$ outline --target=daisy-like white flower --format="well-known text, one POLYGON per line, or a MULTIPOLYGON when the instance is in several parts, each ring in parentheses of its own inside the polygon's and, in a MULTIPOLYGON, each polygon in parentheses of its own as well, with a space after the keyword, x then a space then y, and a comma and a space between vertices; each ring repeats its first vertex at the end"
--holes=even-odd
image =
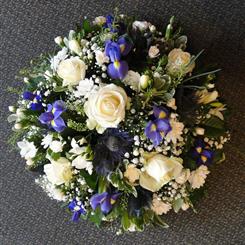
POLYGON ((55 140, 56 141, 52 141, 51 145, 50 143, 50 148, 53 152, 58 153, 58 152, 62 152, 63 148, 63 143, 61 141, 55 140))
POLYGON ((205 180, 207 176, 210 172, 207 167, 208 166, 203 165, 202 164, 199 168, 194 171, 192 171, 188 180, 191 185, 192 188, 195 189, 199 188, 204 185, 205 181, 205 180))
POLYGON ((83 153, 85 151, 85 147, 83 146, 79 146, 79 145, 74 138, 73 138, 71 142, 71 146, 72 148, 69 152, 75 155, 79 155, 83 153))
POLYGON ((48 148, 51 144, 53 140, 53 136, 51 134, 47 134, 42 140, 41 145, 42 145, 44 149, 48 148))
POLYGON ((91 175, 93 170, 93 166, 91 161, 85 160, 87 159, 83 156, 80 155, 76 157, 72 162, 72 166, 73 166, 78 169, 86 169, 87 172, 91 175))

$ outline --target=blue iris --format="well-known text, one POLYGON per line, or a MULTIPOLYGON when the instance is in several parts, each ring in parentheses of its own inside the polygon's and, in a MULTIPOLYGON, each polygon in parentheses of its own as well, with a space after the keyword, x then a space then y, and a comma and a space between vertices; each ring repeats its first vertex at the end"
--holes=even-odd
POLYGON ((192 152, 192 156, 196 161, 197 165, 208 165, 212 163, 212 161, 214 154, 212 150, 210 150, 209 146, 200 138, 195 141, 194 148, 192 152))
POLYGON ((68 207, 73 213, 72 217, 72 221, 77 222, 79 219, 81 214, 84 215, 86 214, 86 210, 85 210, 84 206, 81 201, 76 201, 78 200, 74 199, 69 203, 68 207))
POLYGON ((110 32, 114 32, 114 33, 118 31, 116 27, 112 24, 114 24, 114 16, 110 14, 109 13, 106 17, 106 22, 104 26, 105 28, 109 28, 110 32))
POLYGON ((98 207, 100 206, 101 210, 104 214, 108 214, 111 210, 113 206, 116 202, 116 201, 121 194, 119 193, 117 193, 111 194, 107 192, 104 192, 100 194, 96 194, 91 197, 90 202, 92 209, 94 210, 98 207))
POLYGON ((165 135, 172 130, 168 117, 169 113, 166 108, 153 106, 153 111, 155 119, 149 122, 148 123, 145 129, 145 135, 152 141, 154 146, 158 146, 162 141, 162 140, 165 135))
POLYGON ((128 71, 128 65, 126 61, 121 60, 121 56, 123 56, 127 55, 130 51, 132 47, 132 43, 128 41, 125 37, 121 37, 117 42, 109 41, 106 42, 105 51, 106 55, 109 56, 111 63, 108 67, 108 73, 111 78, 116 79, 123 79, 126 75, 128 71))
POLYGON ((66 127, 66 125, 64 121, 61 117, 61 114, 66 110, 64 101, 59 100, 57 101, 56 101, 51 105, 52 104, 48 104, 48 108, 46 112, 42 113, 39 117, 39 121, 43 124, 45 124, 52 128, 56 131, 58 132, 62 132, 66 127))
POLYGON ((23 94, 23 99, 31 101, 30 105, 30 109, 33 110, 41 110, 42 108, 42 98, 40 94, 34 93, 27 91, 26 90, 23 94))

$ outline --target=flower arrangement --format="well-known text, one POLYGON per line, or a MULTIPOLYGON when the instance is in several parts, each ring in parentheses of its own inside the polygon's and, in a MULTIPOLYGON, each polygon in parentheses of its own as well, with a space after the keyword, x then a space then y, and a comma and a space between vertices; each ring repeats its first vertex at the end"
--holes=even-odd
POLYGON ((31 62, 31 66, 21 71, 24 83, 17 105, 8 107, 12 113, 8 118, 9 122, 14 122, 14 134, 9 141, 17 143, 21 155, 26 161, 27 169, 39 171, 41 175, 35 180, 51 198, 63 202, 72 215, 72 220, 77 222, 80 218, 92 221, 98 226, 103 222, 110 222, 116 219, 121 219, 121 231, 142 231, 146 225, 152 224, 167 227, 162 216, 171 210, 177 213, 182 210, 193 209, 195 204, 205 193, 205 181, 212 165, 224 160, 223 146, 230 136, 225 124, 226 106, 218 100, 219 95, 215 87, 217 69, 205 69, 197 62, 202 51, 195 56, 186 51, 187 37, 181 34, 180 29, 175 29, 172 17, 164 32, 158 31, 154 25, 145 21, 138 21, 124 15, 97 16, 91 24, 86 18, 77 27, 76 31, 70 31, 68 37, 58 37, 54 39, 59 49, 52 54, 43 55, 31 62))

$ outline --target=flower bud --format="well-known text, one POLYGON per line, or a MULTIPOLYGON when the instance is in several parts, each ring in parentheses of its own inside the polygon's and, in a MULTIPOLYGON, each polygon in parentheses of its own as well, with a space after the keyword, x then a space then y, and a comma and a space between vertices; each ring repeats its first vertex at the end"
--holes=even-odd
POLYGON ((61 44, 63 41, 62 37, 61 36, 57 36, 54 40, 56 44, 61 45, 61 44))
POLYGON ((140 78, 140 86, 142 89, 146 89, 148 86, 150 79, 151 78, 147 75, 142 75, 140 78))
POLYGON ((196 134, 199 135, 204 135, 205 129, 203 128, 197 127, 196 129, 195 127, 196 134))
POLYGON ((156 27, 153 25, 152 24, 149 28, 151 32, 155 32, 156 31, 156 27))
POLYGON ((81 52, 81 48, 79 44, 76 40, 72 39, 74 40, 70 40, 68 44, 69 45, 69 49, 73 52, 77 54, 79 54, 81 52))
POLYGON ((16 123, 14 126, 14 127, 16 130, 20 130, 22 127, 23 126, 19 123, 16 123))
POLYGON ((14 106, 9 106, 8 108, 10 112, 15 112, 16 110, 14 106))

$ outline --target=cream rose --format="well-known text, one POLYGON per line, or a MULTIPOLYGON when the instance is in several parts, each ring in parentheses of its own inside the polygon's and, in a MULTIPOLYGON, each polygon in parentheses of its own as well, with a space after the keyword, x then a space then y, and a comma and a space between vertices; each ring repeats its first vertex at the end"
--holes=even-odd
POLYGON ((72 177, 72 168, 71 164, 69 160, 63 157, 62 157, 57 160, 58 161, 52 161, 52 159, 50 164, 48 164, 44 165, 44 171, 47 176, 48 179, 52 184, 59 185, 68 183, 72 177))
POLYGON ((144 167, 145 171, 140 175, 140 185, 144 188, 153 192, 155 192, 159 190, 162 186, 166 184, 171 180, 177 178, 180 174, 182 170, 183 167, 181 163, 182 163, 182 159, 180 158, 175 158, 173 157, 169 158, 164 156, 160 154, 150 154, 149 158, 148 156, 144 167))
POLYGON ((174 74, 178 75, 180 73, 185 74, 190 72, 194 69, 195 65, 194 61, 192 64, 188 65, 191 59, 191 57, 190 53, 186 52, 185 52, 181 49, 177 49, 175 48, 169 53, 168 58, 167 70, 169 73, 174 75, 174 74))
POLYGON ((81 60, 77 57, 71 57, 73 58, 66 59, 60 62, 60 63, 57 70, 58 75, 63 79, 63 86, 67 86, 69 85, 71 86, 78 85, 80 81, 84 79, 86 74, 86 64, 81 60))
POLYGON ((107 128, 115 128, 124 119, 125 115, 125 109, 127 105, 128 98, 123 88, 120 87, 113 84, 109 84, 104 87, 100 88, 97 92, 91 93, 89 97, 87 102, 85 103, 84 108, 86 114, 88 118, 87 123, 88 128, 91 130, 96 127, 97 131, 101 133, 107 128))

